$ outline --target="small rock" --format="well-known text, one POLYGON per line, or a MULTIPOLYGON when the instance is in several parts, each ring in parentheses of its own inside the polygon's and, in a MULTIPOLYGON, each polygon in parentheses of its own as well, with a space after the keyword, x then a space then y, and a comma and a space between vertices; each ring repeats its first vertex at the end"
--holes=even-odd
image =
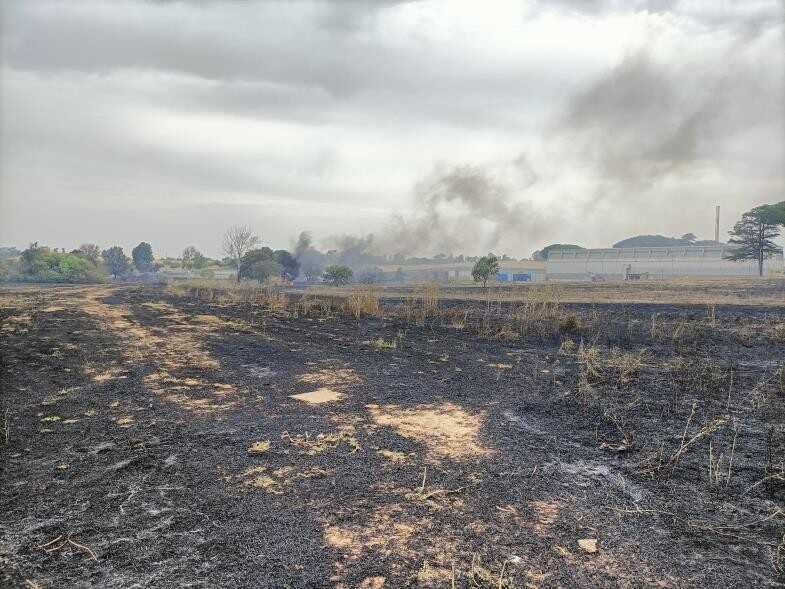
POLYGON ((578 542, 579 547, 585 552, 591 554, 598 552, 597 539, 579 539, 578 542))

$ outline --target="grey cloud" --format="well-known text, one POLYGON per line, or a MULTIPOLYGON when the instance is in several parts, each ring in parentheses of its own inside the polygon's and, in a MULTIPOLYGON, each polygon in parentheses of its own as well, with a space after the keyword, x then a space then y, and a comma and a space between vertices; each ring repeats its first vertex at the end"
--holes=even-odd
POLYGON ((352 25, 346 29, 323 27, 322 19, 331 14, 339 22, 351 23, 360 15, 372 15, 371 24, 388 9, 408 2, 300 2, 287 5, 286 12, 264 3, 247 2, 233 3, 210 2, 189 7, 187 3, 94 2, 76 5, 48 0, 31 4, 12 2, 6 14, 4 57, 7 67, 49 75, 92 74, 105 76, 120 72, 158 72, 171 78, 161 84, 161 100, 194 108, 256 116, 288 118, 312 122, 341 119, 346 109, 352 121, 402 115, 472 127, 483 124, 509 126, 516 123, 509 110, 525 96, 529 105, 548 104, 563 91, 564 74, 551 74, 545 64, 532 64, 512 70, 482 61, 463 61, 439 53, 441 48, 412 42, 394 47, 368 35, 357 36, 352 25), (488 108, 490 95, 494 108, 488 108))
POLYGON ((377 232, 373 248, 403 247, 413 253, 522 245, 526 250, 552 235, 563 241, 596 236, 600 213, 620 232, 642 216, 669 226, 680 222, 657 212, 657 206, 689 197, 695 211, 714 198, 745 205, 783 191, 783 81, 782 4, 776 1, 715 3, 673 0, 560 0, 538 3, 556 21, 578 11, 588 23, 618 14, 654 12, 657 25, 707 43, 691 63, 633 46, 631 55, 617 63, 597 63, 611 52, 582 61, 581 51, 565 40, 565 55, 524 56, 499 48, 499 60, 474 55, 407 31, 392 40, 384 35, 386 19, 407 2, 346 0, 342 2, 108 1, 79 2, 6 0, 3 4, 3 184, 6 200, 22 201, 30 190, 80 203, 84 211, 104 198, 131 208, 134 202, 155 208, 157 200, 245 199, 297 209, 311 205, 317 235, 335 223, 328 203, 341 203, 376 221, 389 218, 389 209, 401 209, 385 231, 377 232), (208 119, 218 130, 225 122, 237 136, 259 141, 233 154, 212 146, 208 137, 190 138, 186 122, 181 143, 157 136, 155 126, 139 130, 136 115, 153 113, 161 120, 208 119), (253 123, 282 123, 301 144, 275 148, 275 138, 253 137, 253 123), (449 163, 420 181, 411 194, 391 195, 390 185, 414 184, 416 176, 440 160, 449 163), (398 154, 376 148, 390 136, 402 152, 400 160, 418 168, 401 174, 398 154), (593 176, 565 189, 557 181, 576 170, 593 176), (586 215, 576 221, 570 214, 574 202, 586 202, 586 215), (503 158, 502 173, 481 162, 503 158), (550 127, 546 124, 564 102, 567 108, 550 127), (363 189, 346 180, 368 174, 363 189), (713 175, 712 186, 701 184, 707 170, 713 175), (309 146, 314 137, 324 140, 321 148, 309 146), (499 145, 515 145, 500 157, 499 145))

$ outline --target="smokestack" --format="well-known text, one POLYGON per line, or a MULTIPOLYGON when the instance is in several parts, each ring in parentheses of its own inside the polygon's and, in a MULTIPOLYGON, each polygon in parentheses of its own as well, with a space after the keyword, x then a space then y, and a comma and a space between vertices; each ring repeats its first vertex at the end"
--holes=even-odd
POLYGON ((719 235, 720 213, 720 206, 716 204, 715 211, 715 242, 719 242, 719 235))

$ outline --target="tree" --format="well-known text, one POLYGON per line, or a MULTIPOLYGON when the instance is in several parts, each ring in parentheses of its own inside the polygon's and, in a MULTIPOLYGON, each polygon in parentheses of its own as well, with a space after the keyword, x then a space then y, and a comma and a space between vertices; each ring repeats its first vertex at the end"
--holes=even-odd
POLYGON ((487 288, 487 283, 489 279, 497 274, 499 270, 499 259, 493 254, 491 253, 486 256, 479 258, 476 262, 472 270, 472 276, 475 282, 482 282, 484 288, 487 288))
POLYGON ((264 247, 259 249, 253 249, 249 251, 242 257, 240 266, 239 275, 242 278, 257 280, 260 284, 273 277, 281 275, 281 267, 275 259, 273 251, 268 247, 264 247))
POLYGON ((753 209, 743 214, 742 218, 729 233, 731 237, 729 243, 736 246, 726 258, 730 260, 757 260, 759 275, 763 276, 763 261, 782 250, 772 240, 781 234, 778 228, 780 217, 775 205, 765 205, 753 209))
POLYGON ((224 235, 223 250, 227 257, 231 258, 237 271, 237 283, 241 281, 240 269, 243 256, 247 253, 259 242, 259 238, 248 225, 236 225, 229 228, 224 235))
POLYGON ((6 246, 4 247, 0 247, 0 260, 17 257, 22 254, 16 247, 10 246, 6 246))
POLYGON ((296 258, 287 250, 276 250, 274 253, 274 259, 281 267, 282 276, 290 280, 294 280, 299 274, 300 265, 296 258))
POLYGON ((129 272, 130 268, 130 259, 124 254, 123 249, 119 246, 114 246, 102 252, 102 257, 108 270, 113 276, 115 279, 129 272))
POLYGON ((98 264, 101 258, 101 251, 99 247, 95 244, 86 243, 79 246, 78 253, 84 257, 90 260, 95 264, 98 264))
POLYGON ((773 225, 785 226, 785 200, 778 203, 769 205, 763 205, 752 210, 758 211, 765 221, 766 222, 773 225))
POLYGON ((104 278, 94 263, 79 253, 67 253, 46 247, 39 247, 37 241, 21 254, 18 266, 19 274, 15 277, 25 281, 63 283, 81 283, 100 282, 104 278))
POLYGON ((21 274, 32 275, 37 274, 44 268, 44 264, 42 260, 43 256, 50 251, 48 247, 39 247, 39 242, 32 242, 26 250, 24 250, 20 256, 19 267, 21 274))
POLYGON ((132 250, 132 256, 135 267, 141 272, 155 271, 155 264, 151 245, 146 242, 142 242, 132 250))
POLYGON ((207 258, 197 249, 193 246, 187 246, 182 253, 182 265, 184 269, 191 270, 198 270, 207 267, 207 258))
POLYGON ((324 272, 323 277, 325 281, 334 285, 335 286, 345 285, 349 283, 353 276, 353 272, 351 268, 345 265, 334 264, 327 267, 324 272))

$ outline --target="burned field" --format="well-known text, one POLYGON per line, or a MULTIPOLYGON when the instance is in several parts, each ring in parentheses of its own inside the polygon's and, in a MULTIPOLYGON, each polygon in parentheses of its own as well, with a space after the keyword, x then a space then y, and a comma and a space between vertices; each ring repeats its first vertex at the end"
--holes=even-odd
POLYGON ((340 300, 248 291, 238 294, 119 286, 8 290, 0 292, 3 420, 0 424, 0 585, 27 587, 91 586, 386 587, 733 586, 778 584, 785 568, 785 437, 783 433, 785 310, 779 307, 561 304, 546 290, 521 302, 495 306, 439 300, 438 292, 425 292, 404 301, 381 301, 371 289, 340 300))

